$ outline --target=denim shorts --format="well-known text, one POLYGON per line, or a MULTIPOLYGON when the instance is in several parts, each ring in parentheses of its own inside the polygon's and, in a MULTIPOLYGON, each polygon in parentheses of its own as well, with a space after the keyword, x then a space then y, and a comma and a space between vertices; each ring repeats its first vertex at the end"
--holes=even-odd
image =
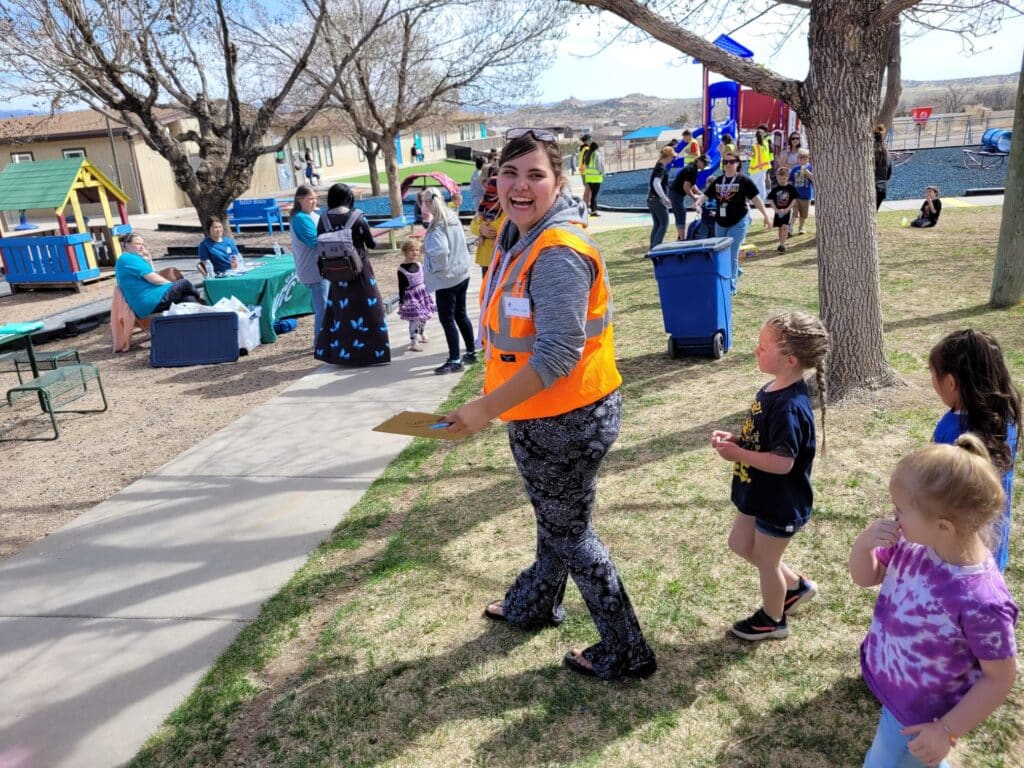
POLYGON ((809 519, 809 513, 807 516, 794 522, 782 524, 753 515, 755 519, 755 530, 765 535, 777 538, 791 538, 805 527, 809 519))

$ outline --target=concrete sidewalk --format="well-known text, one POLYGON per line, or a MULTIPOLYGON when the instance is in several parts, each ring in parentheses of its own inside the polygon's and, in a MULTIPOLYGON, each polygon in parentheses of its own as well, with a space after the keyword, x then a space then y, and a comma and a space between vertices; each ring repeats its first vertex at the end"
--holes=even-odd
MULTIPOLYGON (((434 412, 461 376, 433 374, 446 357, 444 335, 435 331, 424 353, 406 353, 405 322, 393 322, 394 359, 391 365, 358 369, 325 366, 198 445, 0 565, 0 761, 3 768, 102 768, 127 762, 167 716, 188 695, 212 663, 330 533, 411 438, 374 432, 370 429, 403 408, 434 412)), ((470 292, 477 289, 480 271, 474 270, 470 292)))

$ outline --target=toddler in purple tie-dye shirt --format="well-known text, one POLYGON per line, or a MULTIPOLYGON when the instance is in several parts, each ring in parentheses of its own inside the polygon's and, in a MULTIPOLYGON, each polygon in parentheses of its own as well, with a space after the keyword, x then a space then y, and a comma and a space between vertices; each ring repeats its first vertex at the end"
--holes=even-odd
POLYGON ((882 585, 869 632, 861 648, 861 664, 866 683, 883 705, 882 718, 864 764, 865 768, 907 767, 921 765, 947 766, 945 759, 957 738, 984 721, 1008 697, 1016 673, 1015 625, 1019 614, 983 537, 1003 507, 1003 489, 980 439, 968 432, 951 445, 929 445, 900 460, 889 484, 897 518, 874 520, 856 539, 849 559, 853 581, 862 586, 882 585))

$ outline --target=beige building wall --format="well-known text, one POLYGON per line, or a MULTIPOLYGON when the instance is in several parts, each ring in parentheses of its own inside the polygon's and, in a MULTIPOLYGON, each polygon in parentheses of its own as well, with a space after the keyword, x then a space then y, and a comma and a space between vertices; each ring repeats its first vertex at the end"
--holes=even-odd
MULTIPOLYGON (((109 137, 73 138, 27 144, 0 144, 0 165, 5 168, 15 153, 31 152, 34 161, 63 159, 65 150, 84 150, 86 158, 117 186, 119 170, 121 180, 120 187, 129 199, 127 206, 129 214, 142 212, 133 178, 132 143, 123 137, 114 135, 114 152, 112 152, 109 137), (117 170, 114 166, 114 153, 116 153, 117 170)), ((53 210, 29 210, 26 215, 32 220, 46 223, 54 217, 53 210)), ((91 218, 102 216, 102 208, 97 204, 84 204, 83 213, 91 218)), ((116 210, 112 209, 112 214, 117 221, 116 210)), ((71 216, 70 211, 66 211, 67 216, 71 216)))

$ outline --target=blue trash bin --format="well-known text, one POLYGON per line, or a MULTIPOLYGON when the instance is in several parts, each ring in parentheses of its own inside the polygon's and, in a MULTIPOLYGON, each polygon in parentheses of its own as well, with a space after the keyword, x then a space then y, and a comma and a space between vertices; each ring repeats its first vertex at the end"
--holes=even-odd
POLYGON ((652 261, 659 291, 665 330, 669 334, 668 353, 673 358, 683 355, 707 355, 719 359, 731 346, 731 317, 732 311, 730 237, 666 243, 658 246, 646 255, 652 261))

